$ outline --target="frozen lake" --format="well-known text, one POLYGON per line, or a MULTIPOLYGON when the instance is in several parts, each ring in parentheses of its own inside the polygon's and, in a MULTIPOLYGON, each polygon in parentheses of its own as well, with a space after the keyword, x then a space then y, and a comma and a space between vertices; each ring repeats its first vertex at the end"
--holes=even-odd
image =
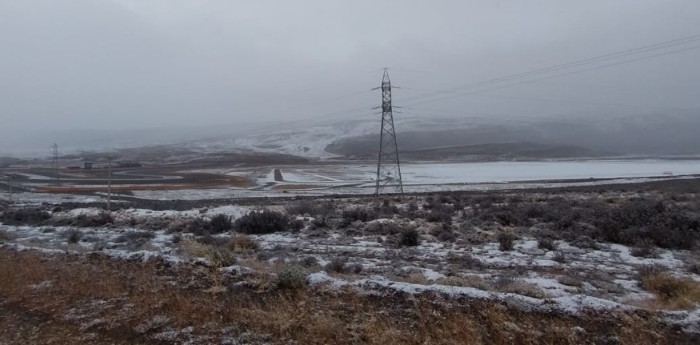
POLYGON ((501 162, 411 164, 402 165, 403 184, 440 184, 473 183, 549 180, 618 178, 657 177, 676 175, 683 175, 700 174, 700 161, 696 160, 593 160, 589 161, 501 162))

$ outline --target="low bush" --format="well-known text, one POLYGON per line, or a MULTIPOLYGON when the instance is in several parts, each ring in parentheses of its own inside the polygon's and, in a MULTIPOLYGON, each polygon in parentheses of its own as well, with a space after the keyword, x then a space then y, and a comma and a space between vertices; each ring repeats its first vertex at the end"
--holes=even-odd
POLYGON ((80 227, 99 227, 114 223, 114 219, 110 212, 101 212, 96 215, 89 215, 81 214, 74 218, 70 223, 70 225, 80 227))
POLYGON ((319 216, 315 218, 310 222, 310 229, 312 230, 319 229, 328 228, 329 226, 328 218, 324 216, 319 216))
POLYGON ((290 221, 288 216, 279 212, 267 210, 261 211, 252 211, 237 219, 233 224, 233 228, 238 232, 249 234, 265 234, 286 231, 289 225, 290 221))
POLYGON ((358 221, 366 222, 377 219, 377 214, 374 210, 362 207, 352 207, 354 208, 347 209, 343 211, 342 216, 344 223, 347 223, 348 225, 353 222, 358 221))
POLYGON ((197 236, 202 236, 210 233, 209 228, 210 230, 210 223, 205 220, 201 218, 195 218, 185 224, 184 228, 184 232, 192 233, 197 236))
POLYGON ((439 241, 446 242, 453 242, 455 241, 457 237, 455 233, 452 229, 450 225, 446 223, 443 223, 440 227, 436 228, 431 234, 436 237, 439 241))
POLYGON ((10 225, 17 225, 28 224, 32 225, 39 224, 51 218, 51 215, 47 212, 37 208, 23 208, 19 209, 11 209, 5 210, 0 218, 0 222, 10 225))
POLYGON ((674 205, 665 204, 662 202, 643 199, 635 199, 626 202, 617 207, 604 208, 597 211, 594 224, 599 230, 599 236, 606 241, 628 245, 633 245, 640 241, 649 240, 659 247, 675 249, 691 249, 700 238, 700 222, 698 218, 674 205))
POLYGON ((209 245, 217 247, 228 247, 229 242, 230 238, 225 236, 214 236, 208 233, 203 236, 196 237, 195 240, 197 242, 205 245, 209 245))
POLYGON ((128 248, 132 250, 137 250, 149 242, 149 240, 154 238, 155 236, 154 232, 144 231, 128 231, 114 240, 114 242, 119 243, 125 243, 128 248))
POLYGON ((543 250, 552 251, 556 250, 557 247, 555 242, 553 240, 549 239, 539 239, 538 242, 538 248, 543 250))
POLYGON ((318 204, 314 202, 307 200, 302 200, 292 205, 290 205, 285 208, 288 214, 292 215, 309 216, 315 216, 320 208, 318 204))
POLYGON ((434 222, 451 223, 453 214, 454 214, 454 210, 450 207, 442 205, 440 207, 436 207, 431 210, 425 217, 426 221, 430 222, 434 222))
POLYGON ((223 214, 218 214, 211 218, 209 226, 210 232, 216 234, 224 232, 230 230, 232 227, 232 220, 230 216, 223 214))
POLYGON ((129 231, 115 239, 115 242, 127 242, 136 241, 142 239, 149 240, 154 238, 155 234, 151 232, 145 231, 129 231))
POLYGON ((68 230, 63 233, 63 237, 66 239, 68 243, 74 243, 72 244, 78 243, 83 237, 83 233, 79 230, 75 229, 71 229, 69 230, 68 230))
POLYGON ((351 268, 347 265, 348 259, 344 257, 334 257, 329 263, 328 262, 324 268, 327 272, 344 273, 349 273, 350 269, 348 268, 351 268))
POLYGON ((401 230, 400 226, 394 221, 378 221, 372 222, 367 224, 364 229, 367 233, 377 235, 393 235, 399 233, 401 230))
POLYGON ((447 261, 448 263, 460 266, 461 268, 472 269, 476 269, 480 270, 485 267, 484 263, 470 254, 469 253, 461 255, 457 254, 450 253, 447 257, 447 261))
POLYGON ((191 239, 186 238, 181 240, 181 245, 184 251, 189 255, 193 257, 205 258, 213 267, 227 267, 236 263, 236 259, 232 251, 225 247, 203 244, 191 239))
POLYGON ((634 247, 630 249, 630 254, 637 257, 652 258, 657 256, 656 249, 653 240, 648 239, 638 241, 634 247))
POLYGON ((307 256, 300 260, 299 259, 299 264, 304 267, 315 267, 319 266, 318 261, 316 258, 316 257, 311 256, 307 256))
POLYGON ((389 199, 384 199, 381 204, 374 207, 374 211, 378 214, 378 217, 385 218, 392 218, 396 214, 400 214, 401 210, 395 205, 393 205, 389 199))
POLYGON ((336 208, 335 203, 331 200, 323 202, 320 202, 308 200, 301 200, 294 204, 290 205, 285 208, 288 214, 293 215, 316 217, 326 217, 334 213, 336 208))
POLYGON ((305 287, 305 275, 302 269, 298 267, 294 266, 289 266, 280 271, 277 276, 276 283, 276 288, 283 290, 297 290, 305 287))
POLYGON ((408 229, 403 229, 399 234, 398 241, 399 245, 404 246, 417 246, 419 243, 419 235, 417 231, 417 230, 410 228, 408 229))
POLYGON ((567 262, 568 260, 568 259, 565 253, 561 251, 556 251, 554 256, 553 259, 555 261, 562 264, 567 262))
POLYGON ((511 251, 514 247, 514 242, 517 238, 514 233, 508 232, 500 232, 497 236, 497 240, 499 244, 499 249, 502 251, 511 251))
POLYGON ((296 232, 300 231, 301 230, 305 227, 304 221, 300 219, 295 219, 289 222, 289 227, 291 231, 296 232))

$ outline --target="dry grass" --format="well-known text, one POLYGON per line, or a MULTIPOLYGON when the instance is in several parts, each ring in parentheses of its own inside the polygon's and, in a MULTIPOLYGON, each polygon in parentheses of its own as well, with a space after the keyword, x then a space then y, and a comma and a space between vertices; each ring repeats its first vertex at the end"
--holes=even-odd
MULTIPOLYGON (((50 257, 30 252, 14 252, 0 248, 0 266, 1 326, 11 325, 10 321, 22 322, 14 317, 8 319, 6 309, 9 304, 16 310, 56 321, 52 323, 40 323, 35 332, 38 336, 51 338, 54 343, 163 343, 154 339, 155 329, 138 330, 138 325, 147 324, 156 317, 169 320, 165 328, 177 330, 193 326, 192 336, 207 337, 198 343, 221 343, 223 339, 248 339, 243 343, 300 344, 557 344, 603 343, 612 338, 619 344, 674 344, 691 343, 688 338, 655 322, 653 318, 640 312, 629 314, 585 314, 577 318, 549 313, 515 311, 495 302, 466 300, 446 302, 431 296, 407 299, 403 296, 386 296, 379 298, 359 295, 350 291, 327 293, 312 289, 303 289, 290 293, 272 290, 261 293, 242 287, 215 295, 204 292, 214 282, 196 275, 201 267, 181 265, 165 268, 157 263, 140 263, 117 261, 94 255, 88 258, 62 255, 50 257), (205 284, 200 288, 186 288, 184 283, 193 279, 205 284), (83 323, 102 318, 103 323, 86 328, 83 323), (53 334, 57 322, 65 334, 53 334), (94 334, 93 338, 83 337, 88 333, 94 334)), ((186 339, 180 338, 172 342, 183 343, 186 339)), ((18 344, 27 342, 7 341, 18 344)))
POLYGON ((526 282, 518 281, 514 281, 497 287, 500 292, 513 293, 525 296, 542 299, 546 297, 546 294, 538 287, 534 284, 526 282))
POLYGON ((437 284, 452 286, 467 287, 471 287, 486 291, 493 290, 493 286, 488 282, 484 279, 478 276, 472 275, 467 275, 462 277, 458 276, 452 276, 436 280, 437 284))
POLYGON ((0 230, 0 242, 5 241, 9 241, 14 239, 14 235, 6 231, 2 230, 0 230))
POLYGON ((226 267, 235 264, 236 260, 234 253, 227 248, 203 244, 189 238, 184 238, 181 242, 181 246, 185 253, 191 257, 204 258, 214 267, 226 267))
POLYGON ((641 285, 644 289, 652 292, 657 295, 657 302, 659 302, 661 307, 676 309, 688 309, 692 308, 698 303, 700 303, 700 282, 694 280, 686 277, 682 278, 676 277, 667 272, 655 270, 649 272, 643 273, 641 277, 641 285))
POLYGON ((259 243, 255 240, 244 234, 234 235, 229 241, 228 244, 229 249, 236 253, 246 253, 253 252, 257 251, 260 247, 259 243))

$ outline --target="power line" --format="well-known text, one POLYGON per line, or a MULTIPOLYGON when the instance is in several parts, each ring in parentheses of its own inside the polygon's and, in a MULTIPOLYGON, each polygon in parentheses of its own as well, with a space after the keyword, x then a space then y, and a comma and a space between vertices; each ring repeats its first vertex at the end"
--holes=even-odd
MULTIPOLYGON (((671 48, 676 46, 683 45, 700 41, 700 35, 694 35, 683 38, 667 41, 645 46, 602 55, 566 63, 519 73, 454 87, 444 89, 431 92, 425 95, 413 97, 413 100, 433 97, 446 93, 454 92, 460 90, 484 86, 517 80, 558 71, 565 70, 588 65, 640 54, 671 48)), ((649 56, 637 59, 627 60, 624 63, 665 55, 666 53, 649 56)), ((684 49, 671 52, 675 53, 687 50, 696 49, 697 47, 684 49)), ((613 66, 617 64, 612 64, 605 67, 613 66)))
POLYGON ((545 77, 538 78, 496 87, 463 93, 452 92, 452 96, 447 96, 434 99, 430 99, 422 102, 408 103, 408 105, 413 105, 429 103, 440 101, 453 98, 477 94, 521 85, 528 84, 574 74, 601 69, 624 64, 645 60, 658 57, 680 53, 700 48, 700 46, 696 46, 677 50, 628 60, 618 62, 589 68, 585 69, 562 73, 545 77))

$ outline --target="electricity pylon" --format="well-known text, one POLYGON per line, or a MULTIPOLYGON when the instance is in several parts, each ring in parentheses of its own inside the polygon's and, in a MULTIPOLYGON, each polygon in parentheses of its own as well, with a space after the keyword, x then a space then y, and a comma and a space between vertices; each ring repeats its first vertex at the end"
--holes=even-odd
POLYGON ((376 186, 375 194, 378 195, 387 189, 391 192, 403 194, 403 188, 398 147, 393 118, 391 91, 391 83, 387 69, 385 69, 381 85, 378 89, 381 89, 382 95, 382 118, 380 136, 380 142, 377 167, 376 186))

